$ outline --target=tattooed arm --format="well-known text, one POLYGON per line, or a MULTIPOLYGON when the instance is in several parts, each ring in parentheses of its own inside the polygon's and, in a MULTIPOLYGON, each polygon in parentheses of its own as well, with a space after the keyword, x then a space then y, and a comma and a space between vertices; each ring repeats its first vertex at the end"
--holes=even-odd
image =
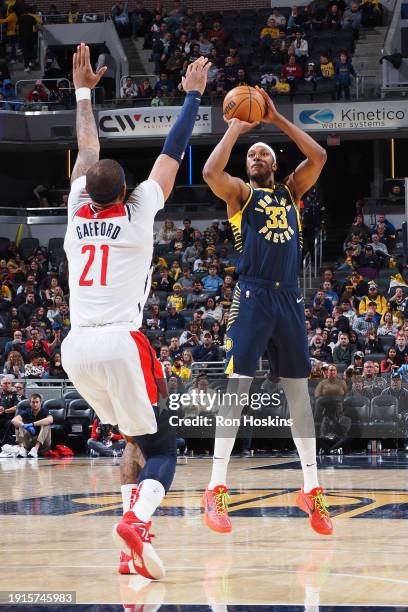
MULTIPOLYGON (((91 101, 87 99, 82 99, 77 104, 76 127, 78 146, 78 156, 71 177, 71 184, 79 177, 85 175, 88 169, 99 160, 100 145, 91 101)), ((84 88, 93 89, 106 71, 106 67, 102 67, 95 73, 93 72, 90 61, 90 56, 89 47, 83 43, 77 46, 77 51, 73 57, 73 77, 75 89, 84 88)))

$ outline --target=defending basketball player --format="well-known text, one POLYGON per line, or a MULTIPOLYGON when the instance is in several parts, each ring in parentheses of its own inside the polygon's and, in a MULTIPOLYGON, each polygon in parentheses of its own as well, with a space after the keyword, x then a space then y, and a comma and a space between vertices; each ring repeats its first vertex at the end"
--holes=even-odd
MULTIPOLYGON (((300 457, 305 483, 297 498, 298 506, 308 514, 312 528, 320 534, 331 534, 333 529, 323 491, 319 485, 317 476, 315 430, 307 383, 310 371, 310 364, 304 316, 304 304, 298 284, 298 277, 302 246, 302 236, 298 205, 301 196, 316 183, 326 160, 326 151, 308 135, 279 114, 267 93, 258 88, 265 100, 266 110, 262 122, 275 124, 297 145, 306 158, 282 183, 276 183, 277 158, 274 152, 266 143, 258 142, 248 149, 246 165, 249 184, 225 171, 232 149, 240 135, 254 128, 259 123, 248 123, 235 119, 228 121, 228 130, 207 161, 203 173, 204 178, 215 194, 226 202, 228 215, 235 237, 236 248, 241 254, 237 270, 239 277, 235 290, 227 329, 226 350, 226 373, 230 376, 227 391, 233 393, 248 393, 259 359, 267 349, 272 374, 280 378, 289 406, 290 416, 293 421, 292 434, 300 457)), ((219 532, 230 532, 232 528, 228 513, 227 469, 236 434, 236 430, 227 438, 217 431, 211 479, 204 496, 205 521, 210 528, 219 532)), ((232 405, 231 410, 235 418, 242 408, 232 405)))
POLYGON ((63 365, 74 385, 94 409, 102 423, 117 423, 127 442, 121 465, 121 479, 124 517, 114 528, 113 535, 122 552, 119 572, 124 573, 139 573, 148 578, 157 579, 164 576, 164 566, 151 545, 150 519, 171 485, 175 473, 176 457, 175 431, 168 423, 167 413, 157 411, 158 390, 163 382, 163 371, 146 337, 138 331, 142 321, 143 308, 150 288, 150 268, 153 250, 153 224, 156 213, 162 208, 172 189, 178 169, 192 133, 210 65, 205 58, 200 58, 189 66, 183 81, 186 98, 178 118, 170 132, 148 178, 135 189, 125 204, 126 186, 124 171, 117 162, 109 159, 99 160, 100 145, 91 102, 91 92, 105 72, 105 67, 94 73, 91 66, 89 48, 82 42, 73 57, 73 79, 76 91, 78 155, 71 179, 71 190, 68 203, 68 224, 64 246, 69 262, 70 311, 72 328, 62 345, 63 365), (146 462, 141 472, 138 464, 146 462))

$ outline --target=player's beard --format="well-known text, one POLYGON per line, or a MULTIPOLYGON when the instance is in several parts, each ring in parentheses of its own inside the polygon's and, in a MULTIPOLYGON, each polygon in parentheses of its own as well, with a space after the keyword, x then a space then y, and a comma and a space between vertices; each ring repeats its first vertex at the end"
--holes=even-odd
POLYGON ((251 181, 255 181, 260 187, 269 185, 272 178, 272 173, 270 169, 267 169, 263 171, 260 169, 256 169, 252 171, 252 173, 248 172, 248 177, 251 181))

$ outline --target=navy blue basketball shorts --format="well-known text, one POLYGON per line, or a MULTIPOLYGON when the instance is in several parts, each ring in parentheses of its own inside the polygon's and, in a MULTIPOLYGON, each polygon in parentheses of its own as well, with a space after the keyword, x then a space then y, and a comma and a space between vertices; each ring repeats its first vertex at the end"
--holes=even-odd
POLYGON ((294 283, 265 281, 240 277, 235 289, 227 327, 225 373, 230 374, 238 374, 253 377, 258 369, 259 360, 267 350, 272 375, 276 377, 293 378, 308 378, 311 370, 305 322, 303 297, 299 288, 294 283))

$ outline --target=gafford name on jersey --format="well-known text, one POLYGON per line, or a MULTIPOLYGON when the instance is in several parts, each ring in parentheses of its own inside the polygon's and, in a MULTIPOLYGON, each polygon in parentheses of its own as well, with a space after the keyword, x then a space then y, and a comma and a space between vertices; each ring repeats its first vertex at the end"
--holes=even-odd
POLYGON ((121 231, 121 227, 110 222, 102 221, 91 221, 80 225, 76 225, 76 232, 79 239, 89 238, 90 237, 106 237, 112 239, 116 239, 121 231))

